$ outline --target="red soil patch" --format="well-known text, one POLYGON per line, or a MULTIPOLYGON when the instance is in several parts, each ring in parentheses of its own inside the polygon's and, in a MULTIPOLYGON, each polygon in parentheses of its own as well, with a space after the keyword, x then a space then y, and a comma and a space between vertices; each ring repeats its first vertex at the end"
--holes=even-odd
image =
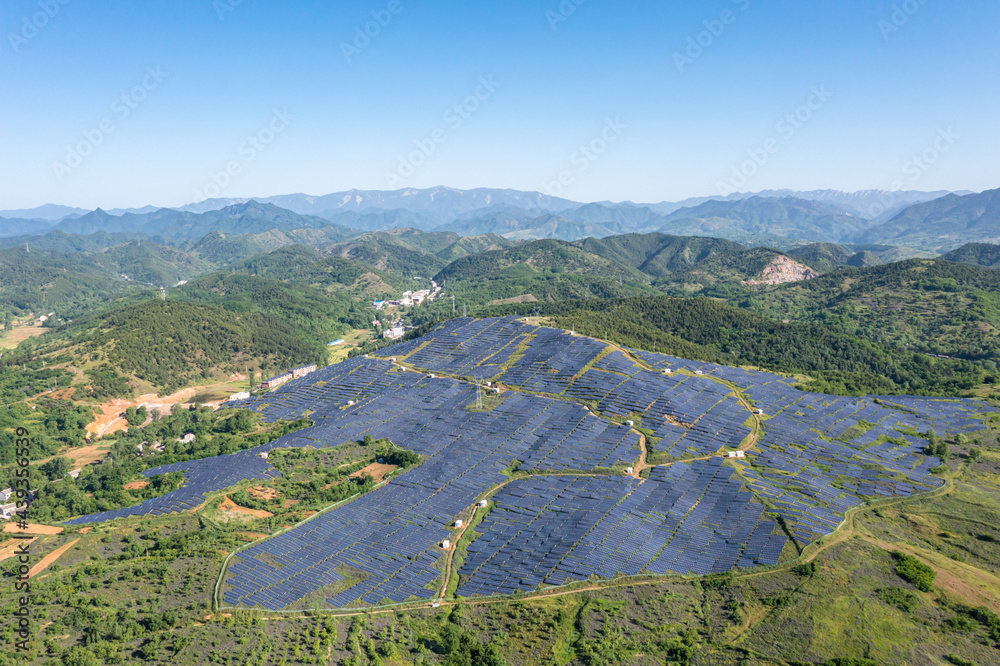
POLYGON ((282 508, 290 508, 301 501, 296 499, 285 499, 282 503, 282 508))
POLYGON ((268 518, 273 516, 275 514, 265 511, 246 508, 238 505, 227 496, 226 496, 220 505, 218 510, 235 513, 240 513, 253 516, 259 518, 268 518))
POLYGON ((141 480, 136 480, 129 482, 122 487, 126 490, 139 489, 145 488, 150 485, 151 481, 143 479, 141 480))
POLYGON ((31 578, 40 573, 50 566, 63 554, 76 544, 81 539, 77 538, 58 548, 47 555, 29 570, 28 577, 31 578))
POLYGON ((349 475, 352 477, 357 477, 366 474, 371 475, 376 482, 381 482, 387 474, 398 468, 398 466, 394 465, 379 463, 373 463, 349 475))
POLYGON ((44 535, 56 535, 62 533, 64 528, 56 526, 33 524, 29 523, 25 529, 19 528, 15 522, 9 522, 4 525, 4 531, 10 533, 22 533, 44 535))
POLYGON ((104 435, 128 429, 128 425, 122 416, 128 407, 134 407, 135 403, 128 400, 115 398, 97 407, 99 412, 94 421, 86 427, 86 431, 93 437, 100 437, 104 435))

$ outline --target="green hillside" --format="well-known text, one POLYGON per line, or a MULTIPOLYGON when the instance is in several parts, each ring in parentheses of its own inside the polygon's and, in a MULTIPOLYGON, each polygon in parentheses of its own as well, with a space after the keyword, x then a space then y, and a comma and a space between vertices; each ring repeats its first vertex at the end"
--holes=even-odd
POLYGON ((119 374, 148 382, 165 394, 188 385, 243 370, 247 364, 275 368, 310 362, 322 362, 325 357, 324 342, 310 338, 302 329, 286 319, 268 313, 250 312, 239 314, 218 307, 178 301, 161 301, 157 299, 112 311, 80 326, 92 327, 79 351, 84 360, 95 363, 98 372, 119 374))
POLYGON ((731 301, 773 318, 815 323, 835 327, 875 341, 891 344, 921 352, 995 363, 1000 360, 1000 272, 939 260, 916 259, 903 262, 861 269, 845 268, 812 280, 774 287, 741 297, 735 295, 731 301))
POLYGON ((378 232, 369 232, 330 247, 326 251, 337 257, 367 264, 377 269, 411 277, 416 276, 428 278, 447 265, 447 261, 430 252, 419 249, 399 240, 395 235, 378 232))
POLYGON ((324 256, 317 250, 299 245, 290 245, 264 255, 260 255, 231 266, 230 271, 285 281, 297 282, 330 290, 353 289, 372 295, 381 295, 412 287, 412 281, 362 263, 336 256, 324 256))
POLYGON ((1000 269, 1000 245, 981 243, 968 243, 939 257, 943 260, 989 268, 1000 269))
POLYGON ((169 286, 183 279, 188 279, 214 269, 213 264, 198 257, 179 249, 146 241, 136 240, 108 248, 103 251, 90 255, 95 265, 106 268, 113 273, 127 275, 130 280, 160 286, 169 286))
POLYGON ((340 227, 328 226, 319 228, 307 228, 284 231, 274 229, 259 233, 231 234, 215 231, 208 233, 196 243, 187 246, 188 250, 199 257, 218 266, 227 265, 261 254, 267 253, 288 245, 298 244, 315 248, 325 247, 344 240, 354 234, 340 227))
POLYGON ((807 264, 821 272, 829 272, 843 266, 863 267, 867 265, 877 265, 881 263, 889 263, 914 258, 931 258, 933 254, 910 248, 890 245, 815 243, 796 248, 787 252, 788 256, 807 264))
MULTIPOLYGON (((971 389, 981 382, 982 372, 970 362, 938 360, 921 354, 871 342, 817 323, 783 323, 705 298, 676 298, 659 296, 638 298, 540 304, 541 314, 553 317, 557 326, 592 336, 610 339, 624 345, 662 352, 684 358, 724 364, 756 366, 775 371, 808 375, 816 380, 805 385, 810 389, 841 394, 886 393, 909 393, 952 395, 971 389)), ((490 310, 494 314, 517 312, 516 307, 504 306, 490 310)))
MULTIPOLYGON (((720 293, 743 293, 747 288, 741 285, 743 281, 758 279, 771 263, 784 257, 784 261, 788 262, 789 258, 774 249, 760 248, 742 249, 714 254, 703 261, 694 265, 688 270, 663 276, 653 283, 656 288, 671 294, 687 294, 700 293, 709 290, 720 293)), ((808 266, 789 263, 788 265, 802 272, 808 271, 808 266)))
POLYGON ((121 279, 111 267, 96 265, 87 254, 66 254, 53 250, 13 248, 0 251, 0 310, 19 316, 32 311, 36 313, 55 311, 59 317, 71 317, 105 304, 115 297, 138 288, 121 279))
POLYGON ((603 238, 588 238, 575 244, 587 251, 609 260, 634 268, 654 278, 668 274, 685 271, 721 253, 746 251, 744 247, 734 242, 715 238, 673 236, 661 233, 639 234, 635 233, 603 238))
POLYGON ((367 303, 363 304, 346 291, 330 291, 309 285, 238 273, 214 273, 189 283, 171 294, 171 298, 218 307, 238 314, 256 312, 275 316, 289 323, 312 339, 326 341, 335 339, 350 329, 367 328, 372 320, 367 303))
POLYGON ((594 254, 565 241, 551 240, 539 240, 525 243, 506 250, 499 250, 486 252, 454 261, 436 275, 435 280, 440 283, 444 280, 455 281, 492 280, 525 276, 568 274, 582 274, 595 278, 622 279, 642 282, 648 278, 640 271, 594 254))
POLYGON ((61 231, 52 231, 43 235, 12 236, 0 238, 0 248, 14 248, 28 244, 32 248, 55 250, 63 253, 86 252, 95 252, 141 238, 153 242, 158 242, 155 238, 136 233, 112 233, 100 232, 87 235, 68 234, 61 231))

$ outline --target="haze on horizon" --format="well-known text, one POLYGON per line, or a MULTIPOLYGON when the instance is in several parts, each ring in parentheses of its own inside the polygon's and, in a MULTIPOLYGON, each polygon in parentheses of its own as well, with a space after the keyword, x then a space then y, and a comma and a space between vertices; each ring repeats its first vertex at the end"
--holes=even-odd
POLYGON ((444 6, 385 0, 330 6, 316 2, 197 0, 152 3, 114 0, 95 6, 69 0, 13 0, 0 7, 0 82, 9 100, 0 110, 0 209, 28 208, 47 203, 94 208, 185 205, 200 197, 256 197, 303 192, 319 195, 352 188, 386 190, 408 187, 505 188, 539 191, 579 201, 659 202, 735 191, 841 189, 983 190, 998 187, 992 166, 1000 145, 996 114, 1000 55, 994 45, 1000 5, 982 0, 959 3, 919 0, 811 4, 723 0, 697 4, 638 2, 626 7, 596 0, 559 0, 444 6))

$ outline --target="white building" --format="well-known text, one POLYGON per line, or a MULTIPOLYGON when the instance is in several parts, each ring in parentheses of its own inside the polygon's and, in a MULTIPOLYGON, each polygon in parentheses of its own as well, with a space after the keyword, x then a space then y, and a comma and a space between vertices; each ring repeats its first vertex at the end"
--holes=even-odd
POLYGON ((455 522, 454 527, 457 528, 461 528, 463 525, 463 520, 458 518, 455 522))
POLYGON ((394 326, 384 330, 383 337, 389 339, 396 339, 401 338, 404 334, 404 326, 394 326))
POLYGON ((446 539, 442 541, 441 546, 442 548, 446 550, 450 548, 451 544, 450 540, 446 539))

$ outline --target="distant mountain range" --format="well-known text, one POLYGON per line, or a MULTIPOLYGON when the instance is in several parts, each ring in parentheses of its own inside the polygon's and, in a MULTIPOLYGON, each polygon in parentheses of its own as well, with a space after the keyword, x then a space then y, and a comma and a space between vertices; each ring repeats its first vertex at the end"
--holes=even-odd
POLYGON ((861 236, 861 242, 876 243, 902 244, 934 252, 943 252, 970 242, 1000 243, 1000 188, 976 194, 961 195, 951 194, 932 201, 915 204, 905 209, 887 222, 871 229, 861 236))
MULTIPOLYGON (((531 192, 503 189, 460 190, 442 187, 391 191, 350 190, 317 197, 303 194, 283 195, 256 200, 214 199, 176 209, 146 207, 139 209, 85 211, 52 204, 29 210, 0 211, 0 245, 27 242, 50 233, 86 236, 97 234, 157 237, 173 245, 195 244, 213 232, 236 235, 323 229, 327 240, 346 240, 361 233, 406 228, 471 236, 494 235, 513 242, 540 239, 577 240, 623 234, 661 232, 666 234, 723 238, 749 246, 768 246, 784 250, 816 242, 900 246, 940 254, 968 242, 1000 241, 999 191, 976 194, 872 190, 850 193, 831 190, 800 192, 781 190, 653 204, 599 202, 584 204, 531 192)), ((67 242, 56 237, 45 243, 67 242)))

